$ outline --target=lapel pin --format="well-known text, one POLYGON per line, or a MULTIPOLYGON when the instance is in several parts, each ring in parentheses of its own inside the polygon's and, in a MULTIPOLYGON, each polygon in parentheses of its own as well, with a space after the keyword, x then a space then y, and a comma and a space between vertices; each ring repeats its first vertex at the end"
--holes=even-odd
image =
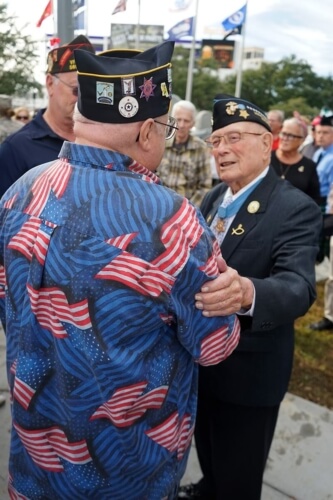
POLYGON ((257 201, 254 201, 250 202, 247 208, 247 211, 252 214, 256 213, 258 211, 260 207, 260 203, 257 201))
POLYGON ((235 235, 233 234, 238 235, 242 235, 245 231, 242 225, 243 224, 240 224, 236 227, 238 228, 232 228, 232 233, 230 234, 235 235))

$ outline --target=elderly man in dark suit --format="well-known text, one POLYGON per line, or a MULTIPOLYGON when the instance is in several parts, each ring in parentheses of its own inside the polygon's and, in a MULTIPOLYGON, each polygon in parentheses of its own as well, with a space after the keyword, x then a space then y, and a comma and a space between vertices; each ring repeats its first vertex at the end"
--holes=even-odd
POLYGON ((179 498, 242 500, 260 500, 264 469, 275 430, 280 404, 287 390, 292 368, 294 341, 294 320, 307 312, 315 298, 315 263, 322 220, 319 207, 306 195, 288 183, 279 179, 269 164, 271 152, 272 136, 266 116, 256 105, 233 96, 219 95, 214 102, 212 134, 208 141, 212 148, 221 181, 203 200, 201 210, 216 236, 228 267, 215 282, 208 283, 196 297, 198 306, 205 316, 224 315, 233 310, 234 295, 230 294, 230 281, 234 282, 234 294, 243 293, 242 308, 238 313, 241 323, 241 339, 238 347, 225 362, 215 366, 200 369, 198 412, 195 434, 196 447, 203 477, 199 483, 180 487, 179 498))

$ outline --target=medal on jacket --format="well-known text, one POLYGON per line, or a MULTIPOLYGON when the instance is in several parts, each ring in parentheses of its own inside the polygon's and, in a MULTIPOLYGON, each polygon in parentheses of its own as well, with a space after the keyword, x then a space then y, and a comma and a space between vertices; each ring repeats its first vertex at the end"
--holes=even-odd
POLYGON ((225 221, 224 219, 218 218, 217 221, 215 228, 218 233, 224 232, 226 228, 225 221))

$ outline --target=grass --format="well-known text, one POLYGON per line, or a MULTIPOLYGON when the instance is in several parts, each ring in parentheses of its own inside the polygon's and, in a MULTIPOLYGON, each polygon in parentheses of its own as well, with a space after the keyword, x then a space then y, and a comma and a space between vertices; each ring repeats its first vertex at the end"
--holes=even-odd
POLYGON ((315 403, 333 410, 333 331, 324 331, 318 332, 310 329, 309 324, 319 320, 323 317, 324 297, 324 281, 317 283, 317 299, 308 312, 304 317, 298 319, 295 324, 296 335, 294 363, 292 376, 289 386, 289 392, 311 401, 315 403))

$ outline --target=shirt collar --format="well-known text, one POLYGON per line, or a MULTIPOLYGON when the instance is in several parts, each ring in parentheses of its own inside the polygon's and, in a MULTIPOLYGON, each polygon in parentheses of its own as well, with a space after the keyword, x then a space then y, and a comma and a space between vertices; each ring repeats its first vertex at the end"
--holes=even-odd
POLYGON ((260 179, 265 177, 267 175, 269 168, 269 166, 267 166, 264 171, 261 172, 256 178, 243 188, 234 195, 233 194, 230 188, 231 187, 228 187, 225 193, 225 198, 229 197, 231 196, 233 200, 237 199, 240 196, 246 191, 254 184, 260 179))
POLYGON ((101 148, 78 144, 65 141, 64 142, 58 158, 66 160, 73 165, 78 165, 89 168, 90 167, 115 171, 131 172, 141 176, 148 180, 157 184, 161 184, 159 177, 153 172, 129 157, 121 153, 101 148))

